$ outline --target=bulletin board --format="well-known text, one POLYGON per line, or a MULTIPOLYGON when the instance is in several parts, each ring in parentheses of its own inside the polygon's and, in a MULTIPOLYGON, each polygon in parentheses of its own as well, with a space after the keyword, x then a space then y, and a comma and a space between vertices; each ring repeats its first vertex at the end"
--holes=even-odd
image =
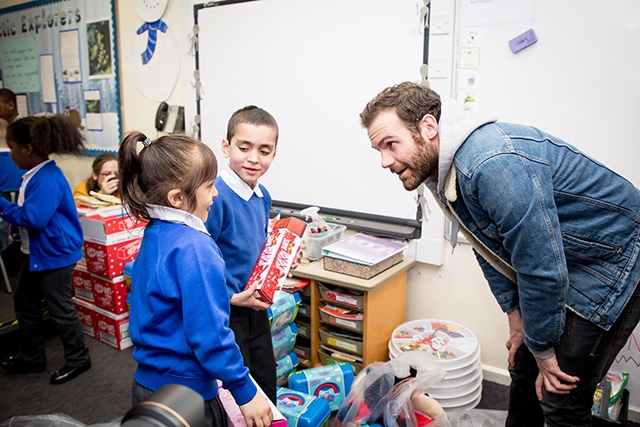
POLYGON ((20 98, 20 114, 34 115, 44 113, 68 114, 80 122, 82 131, 86 138, 88 155, 96 155, 102 152, 116 152, 122 133, 121 109, 117 53, 117 41, 115 0, 38 0, 0 9, 0 85, 11 90, 20 98))

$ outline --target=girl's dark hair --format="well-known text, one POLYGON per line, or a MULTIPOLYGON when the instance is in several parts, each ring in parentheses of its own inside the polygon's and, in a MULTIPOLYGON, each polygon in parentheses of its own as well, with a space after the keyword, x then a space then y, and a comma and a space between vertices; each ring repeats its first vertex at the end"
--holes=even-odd
POLYGON ((35 152, 40 155, 47 157, 51 154, 72 154, 79 155, 85 147, 84 142, 84 138, 75 125, 64 115, 53 115, 49 116, 31 116, 17 120, 10 125, 7 129, 6 139, 13 141, 22 146, 31 144, 35 152))
POLYGON ((87 179, 86 184, 87 190, 88 192, 93 191, 98 192, 100 189, 97 180, 93 178, 93 175, 99 176, 101 172, 102 167, 105 163, 113 160, 117 161, 117 157, 115 155, 108 153, 102 153, 95 158, 92 164, 92 175, 87 179))
POLYGON ((121 198, 133 216, 139 219, 150 220, 148 209, 149 205, 171 206, 167 197, 170 190, 179 189, 185 198, 188 210, 197 206, 196 191, 204 183, 215 178, 217 174, 217 160, 210 148, 203 143, 182 134, 175 134, 163 136, 153 141, 146 147, 141 144, 147 138, 143 133, 136 131, 125 134, 118 153, 121 198), (139 152, 139 144, 143 147, 139 152))

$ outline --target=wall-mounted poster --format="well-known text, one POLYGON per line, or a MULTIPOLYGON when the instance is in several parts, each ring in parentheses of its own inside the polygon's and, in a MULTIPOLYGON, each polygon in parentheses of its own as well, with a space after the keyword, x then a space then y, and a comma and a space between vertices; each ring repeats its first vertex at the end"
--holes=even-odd
POLYGON ((86 139, 88 149, 87 154, 96 155, 105 151, 116 152, 122 135, 120 94, 115 23, 115 0, 36 0, 0 9, 0 21, 2 25, 0 36, 0 60, 4 77, 4 87, 24 95, 30 114, 69 112, 80 117, 80 128, 86 139))

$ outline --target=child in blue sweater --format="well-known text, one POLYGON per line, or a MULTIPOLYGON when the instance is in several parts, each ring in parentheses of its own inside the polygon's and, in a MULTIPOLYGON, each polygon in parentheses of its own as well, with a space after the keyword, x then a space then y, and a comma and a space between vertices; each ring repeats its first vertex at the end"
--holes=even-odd
MULTIPOLYGON (((279 131, 277 123, 271 114, 255 106, 247 106, 234 112, 228 122, 226 139, 222 140, 222 149, 225 157, 229 159, 229 166, 222 171, 215 184, 219 194, 212 206, 212 212, 206 223, 207 229, 220 248, 226 263, 226 281, 231 307, 230 327, 235 333, 236 341, 241 349, 245 364, 250 370, 252 376, 271 400, 276 403, 276 366, 267 311, 270 305, 253 297, 257 283, 245 291, 247 281, 266 241, 271 203, 271 196, 265 187, 257 182, 268 170, 275 156, 279 131)), ((299 264, 301 252, 299 252, 291 267, 295 268, 299 264)))
POLYGON ((218 194, 213 183, 218 170, 214 154, 207 146, 184 135, 168 135, 153 141, 138 132, 126 134, 119 151, 121 194, 124 203, 135 218, 148 220, 140 250, 133 266, 131 291, 129 296, 130 310, 129 329, 134 346, 133 357, 138 363, 134 376, 132 399, 134 406, 165 384, 181 384, 199 392, 205 400, 205 413, 209 426, 226 426, 226 416, 218 397, 217 379, 221 380, 225 389, 230 391, 244 415, 247 425, 260 427, 271 425, 272 413, 268 401, 259 393, 242 361, 241 354, 229 325, 229 304, 225 282, 225 265, 218 248, 204 226, 213 199, 218 194))
POLYGON ((69 184, 54 160, 49 159, 49 154, 60 153, 79 154, 84 147, 84 141, 78 130, 65 116, 58 115, 47 117, 29 117, 17 120, 8 127, 6 137, 12 159, 19 168, 27 170, 23 177, 17 203, 12 203, 0 197, 0 210, 2 217, 11 223, 18 225, 21 239, 21 251, 24 257, 14 297, 15 312, 21 335, 21 345, 18 353, 6 357, 0 362, 0 366, 12 374, 36 372, 42 372, 47 368, 42 327, 42 298, 46 301, 49 315, 55 324, 64 348, 66 364, 50 377, 51 384, 60 384, 70 381, 90 368, 91 362, 79 319, 72 303, 72 274, 76 263, 82 256, 83 236, 76 208, 69 184))

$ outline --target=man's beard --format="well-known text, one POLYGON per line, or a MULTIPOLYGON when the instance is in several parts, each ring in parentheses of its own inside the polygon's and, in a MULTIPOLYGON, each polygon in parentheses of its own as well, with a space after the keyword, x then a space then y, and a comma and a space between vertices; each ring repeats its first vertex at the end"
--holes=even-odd
POLYGON ((410 158, 409 163, 405 165, 408 175, 402 181, 404 188, 408 191, 414 190, 423 182, 429 178, 436 178, 438 174, 438 152, 428 143, 424 139, 420 134, 414 134, 413 137, 416 143, 416 147, 410 158))

